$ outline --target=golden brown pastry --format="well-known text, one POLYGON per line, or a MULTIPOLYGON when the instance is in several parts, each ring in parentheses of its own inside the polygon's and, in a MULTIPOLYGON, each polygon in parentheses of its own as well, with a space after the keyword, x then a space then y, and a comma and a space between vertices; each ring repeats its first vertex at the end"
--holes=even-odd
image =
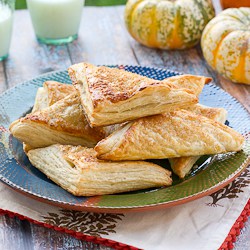
POLYGON ((142 189, 156 187, 167 186, 172 184, 171 176, 171 172, 155 164, 142 161, 135 161, 113 162, 98 160, 94 149, 81 147, 80 146, 53 145, 49 147, 32 150, 28 151, 28 156, 31 163, 56 183, 71 193, 78 196, 89 196, 118 193, 142 189))
POLYGON ((185 108, 185 110, 190 111, 195 114, 204 116, 208 118, 224 124, 227 118, 227 111, 223 108, 217 108, 205 106, 200 104, 197 104, 190 107, 185 108))
POLYGON ((177 110, 165 114, 142 118, 131 122, 116 131, 106 138, 99 142, 95 148, 98 159, 113 160, 134 160, 155 159, 172 158, 186 156, 192 156, 221 153, 241 150, 244 140, 243 136, 229 127, 200 115, 197 115, 189 111, 183 110, 177 110))
MULTIPOLYGON (((54 81, 47 81, 43 83, 43 87, 39 87, 37 91, 34 105, 32 110, 31 113, 34 113, 41 110, 46 108, 52 105, 56 102, 64 98, 68 95, 72 93, 76 93, 75 89, 74 89, 73 85, 66 84, 54 81)), ((23 143, 23 149, 26 154, 30 149, 34 149, 29 144, 23 143)))
POLYGON ((72 85, 61 83, 54 81, 46 81, 43 86, 44 86, 45 89, 48 96, 48 106, 50 106, 57 102, 58 101, 64 98, 70 94, 76 94, 75 88, 72 85))
POLYGON ((37 111, 41 110, 49 106, 48 104, 46 92, 44 87, 39 87, 37 91, 34 105, 32 110, 31 113, 33 113, 37 111))
POLYGON ((68 70, 73 84, 78 91, 81 98, 82 104, 91 126, 100 126, 120 123, 138 118, 161 113, 181 107, 185 107, 198 103, 197 97, 205 84, 212 79, 201 76, 185 75, 168 78, 163 81, 154 80, 137 74, 114 68, 109 68, 103 66, 99 67, 86 63, 72 65, 68 70))
MULTIPOLYGON (((181 178, 184 178, 189 172, 192 168, 195 163, 200 157, 201 156, 193 156, 189 157, 183 157, 173 158, 169 159, 170 164, 173 171, 176 174, 181 178)), ((221 108, 216 108, 208 107, 198 104, 194 105, 191 109, 190 107, 189 110, 196 114, 205 116, 206 117, 224 124, 226 120, 227 115, 227 111, 225 109, 221 108)))
POLYGON ((175 174, 179 176, 179 178, 183 179, 190 171, 201 156, 187 156, 189 157, 185 157, 173 158, 169 159, 169 160, 171 167, 171 168, 175 174))
POLYGON ((163 80, 161 81, 172 85, 172 84, 178 87, 179 88, 183 88, 187 89, 191 91, 197 96, 202 92, 204 85, 212 81, 212 78, 208 77, 192 75, 179 75, 171 77, 170 77, 163 80))
POLYGON ((34 105, 32 111, 32 113, 39 111, 52 105, 56 102, 64 98, 68 95, 74 93, 76 93, 74 88, 73 85, 72 85, 61 83, 54 81, 48 81, 44 82, 43 87, 38 88, 34 105))
MULTIPOLYGON (((65 98, 67 96, 71 94, 75 94, 76 96, 77 92, 73 85, 72 85, 61 83, 54 81, 47 81, 43 83, 43 88, 39 88, 37 92, 37 93, 36 101, 37 99, 39 100, 34 102, 39 108, 40 109, 36 108, 37 111, 41 110, 48 107, 52 105, 58 101, 65 98), (45 101, 42 100, 47 100, 45 101)), ((104 133, 105 131, 105 136, 109 135, 122 125, 119 124, 103 127, 104 133)), ((79 100, 79 105, 81 105, 80 98, 79 100)), ((34 113, 33 109, 32 112, 34 113)))
POLYGON ((35 149, 35 147, 33 147, 26 143, 23 143, 23 150, 26 155, 27 155, 28 151, 32 149, 35 149))
POLYGON ((58 143, 62 144, 81 145, 92 147, 100 140, 106 136, 105 131, 101 128, 91 128, 88 123, 83 113, 79 98, 76 94, 71 94, 47 108, 37 112, 29 114, 25 117, 13 122, 10 126, 10 131, 16 138, 25 143, 29 144, 29 147, 34 148, 44 147, 58 143))

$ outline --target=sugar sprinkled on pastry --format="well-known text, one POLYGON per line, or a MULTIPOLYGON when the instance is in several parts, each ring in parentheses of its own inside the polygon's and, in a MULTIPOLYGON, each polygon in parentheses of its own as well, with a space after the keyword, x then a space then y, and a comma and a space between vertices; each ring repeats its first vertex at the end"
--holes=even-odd
POLYGON ((91 128, 86 119, 83 112, 78 95, 74 93, 42 110, 29 114, 24 117, 13 122, 10 126, 10 131, 13 135, 15 137, 21 141, 27 143, 32 148, 46 147, 47 146, 58 143, 62 144, 81 145, 92 147, 100 140, 106 136, 106 132, 101 128, 91 128))
POLYGON ((178 110, 167 113, 138 119, 127 124, 113 133, 109 136, 98 143, 95 148, 98 159, 113 160, 133 160, 156 159, 172 158, 186 156, 194 156, 238 151, 242 148, 244 140, 243 136, 229 127, 200 115, 197 115, 189 111, 183 110, 178 110))
MULTIPOLYGON (((37 91, 34 105, 32 110, 31 113, 34 113, 38 111, 42 110, 52 105, 58 101, 64 98, 68 95, 75 92, 75 90, 73 86, 68 84, 61 83, 56 81, 46 81, 43 83, 43 87, 39 87, 37 91)), ((27 143, 23 143, 23 149, 26 154, 31 149, 33 149, 33 147, 27 143)))
MULTIPOLYGON (((183 157, 173 158, 169 159, 170 164, 173 171, 176 174, 181 178, 184 178, 189 172, 200 157, 201 156, 192 156, 188 157, 183 157)), ((214 108, 205 106, 198 104, 188 109, 188 110, 196 114, 201 115, 213 120, 220 122, 224 124, 226 120, 227 115, 227 111, 225 109, 221 108, 214 108)))
POLYGON ((34 105, 32 111, 32 113, 39 111, 52 105, 58 101, 75 92, 73 85, 66 84, 54 81, 46 81, 43 83, 43 87, 38 88, 34 105))
POLYGON ((192 105, 198 103, 198 96, 202 89, 205 83, 209 82, 212 79, 201 76, 185 75, 168 78, 162 81, 152 79, 133 73, 121 69, 105 67, 103 66, 99 67, 86 63, 80 63, 71 66, 68 70, 70 76, 73 84, 77 90, 81 99, 82 104, 91 126, 100 126, 120 123, 138 118, 161 113, 181 107, 192 105))

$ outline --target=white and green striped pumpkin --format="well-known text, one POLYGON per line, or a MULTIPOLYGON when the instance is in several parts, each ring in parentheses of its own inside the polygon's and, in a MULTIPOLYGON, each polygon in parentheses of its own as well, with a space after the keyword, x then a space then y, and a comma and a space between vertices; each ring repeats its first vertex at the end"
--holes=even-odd
POLYGON ((250 84, 250 8, 230 8, 232 9, 227 9, 222 12, 216 17, 208 23, 202 35, 201 43, 203 54, 209 65, 227 78, 235 82, 250 84))
POLYGON ((125 10, 125 20, 126 26, 130 34, 139 42, 147 46, 156 48, 167 49, 183 49, 192 47, 199 42, 203 30, 206 25, 214 16, 214 9, 210 0, 128 0, 125 10))

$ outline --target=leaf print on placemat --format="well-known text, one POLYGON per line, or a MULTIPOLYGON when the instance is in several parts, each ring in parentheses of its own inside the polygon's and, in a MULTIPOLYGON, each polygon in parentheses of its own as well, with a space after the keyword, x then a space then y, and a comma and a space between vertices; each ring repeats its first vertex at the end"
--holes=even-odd
POLYGON ((111 233, 116 233, 115 229, 117 225, 118 221, 121 221, 125 214, 111 214, 105 213, 101 214, 97 213, 82 212, 78 211, 61 209, 59 214, 54 213, 50 213, 46 216, 42 216, 45 223, 55 226, 65 228, 86 234, 94 236, 108 235, 111 233))
POLYGON ((248 167, 241 175, 232 182, 225 187, 210 195, 211 199, 212 197, 212 201, 211 203, 207 203, 206 205, 211 206, 220 206, 224 207, 222 205, 218 204, 218 201, 226 198, 229 199, 231 199, 238 198, 238 194, 244 192, 242 188, 246 187, 250 185, 250 170, 248 167))

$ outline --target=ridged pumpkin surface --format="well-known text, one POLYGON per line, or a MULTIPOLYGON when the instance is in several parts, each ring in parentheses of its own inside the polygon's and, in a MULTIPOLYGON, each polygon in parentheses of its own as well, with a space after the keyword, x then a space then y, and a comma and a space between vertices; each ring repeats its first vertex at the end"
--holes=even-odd
POLYGON ((241 83, 250 84, 250 8, 232 8, 223 11, 216 17, 208 23, 202 35, 201 45, 204 56, 210 66, 215 69, 221 74, 232 81, 241 83))
POLYGON ((147 46, 152 47, 166 49, 183 49, 191 47, 199 42, 202 32, 205 26, 214 15, 214 11, 213 6, 210 0, 128 0, 125 11, 125 20, 126 26, 130 34, 139 42, 147 46))

